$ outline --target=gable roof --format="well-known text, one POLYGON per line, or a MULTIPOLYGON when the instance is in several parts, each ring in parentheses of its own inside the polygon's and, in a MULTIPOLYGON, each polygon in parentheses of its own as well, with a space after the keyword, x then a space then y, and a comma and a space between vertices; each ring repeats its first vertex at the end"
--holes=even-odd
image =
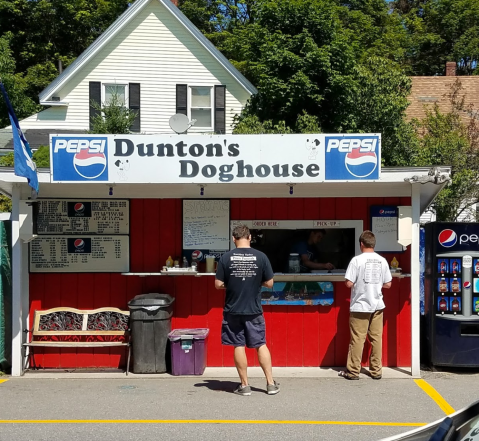
MULTIPOLYGON (((121 16, 88 47, 85 51, 39 94, 40 103, 45 102, 49 102, 52 95, 53 95, 94 56, 120 31, 152 0, 136 0, 121 16)), ((154 0, 159 2, 169 10, 184 27, 222 66, 245 90, 251 94, 257 93, 257 89, 232 65, 229 61, 189 20, 170 0, 154 0)))

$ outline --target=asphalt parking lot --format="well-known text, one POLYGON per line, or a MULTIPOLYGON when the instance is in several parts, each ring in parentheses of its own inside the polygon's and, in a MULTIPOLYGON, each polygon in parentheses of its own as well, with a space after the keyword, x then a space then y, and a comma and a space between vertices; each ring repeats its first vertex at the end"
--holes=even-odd
POLYGON ((337 376, 334 370, 315 376, 310 372, 301 376, 293 376, 276 368, 275 374, 281 385, 281 393, 270 397, 264 392, 265 384, 259 372, 252 371, 250 383, 254 393, 247 398, 232 394, 237 382, 230 370, 224 369, 221 375, 209 370, 202 376, 195 377, 149 376, 128 376, 106 373, 99 375, 67 372, 58 374, 34 373, 18 378, 0 377, 0 441, 69 439, 76 440, 202 440, 220 439, 265 440, 342 440, 346 437, 355 441, 376 440, 406 431, 436 420, 479 399, 479 374, 468 372, 422 372, 422 379, 414 379, 400 372, 396 375, 388 375, 376 382, 363 373, 360 381, 348 381, 337 376))

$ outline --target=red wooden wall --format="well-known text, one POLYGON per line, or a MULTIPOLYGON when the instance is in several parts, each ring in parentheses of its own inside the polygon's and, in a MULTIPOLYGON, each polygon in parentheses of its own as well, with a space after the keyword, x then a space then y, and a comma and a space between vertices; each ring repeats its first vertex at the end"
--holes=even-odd
MULTIPOLYGON (((153 292, 167 293, 176 297, 172 328, 206 327, 210 329, 207 364, 211 366, 234 366, 232 348, 222 346, 220 342, 222 312, 224 293, 214 289, 214 277, 143 277, 104 273, 72 274, 37 274, 30 274, 30 314, 32 319, 34 310, 65 306, 88 309, 109 306, 127 309, 127 302, 137 294, 153 292)), ((335 283, 335 300, 333 306, 268 306, 264 308, 267 327, 267 340, 275 366, 345 366, 349 340, 348 318, 350 293, 343 283, 335 283)), ((154 200, 131 200, 130 221, 130 272, 158 272, 169 256, 180 256, 182 244, 182 201, 170 199, 154 200)), ((356 198, 289 199, 231 199, 231 219, 258 219, 297 220, 306 219, 342 220, 363 219, 365 228, 370 228, 369 207, 377 204, 410 205, 410 198, 356 198)), ((383 366, 411 366, 410 279, 394 279, 392 288, 384 293, 386 306, 383 345, 383 366)), ((44 367, 118 367, 125 363, 123 352, 118 348, 93 350, 87 348, 75 350, 46 349, 35 357, 37 365, 44 367)), ((410 272, 410 250, 396 255, 405 274, 410 272)), ((258 365, 254 350, 247 350, 250 365, 258 365)), ((389 262, 393 255, 384 254, 389 262)))

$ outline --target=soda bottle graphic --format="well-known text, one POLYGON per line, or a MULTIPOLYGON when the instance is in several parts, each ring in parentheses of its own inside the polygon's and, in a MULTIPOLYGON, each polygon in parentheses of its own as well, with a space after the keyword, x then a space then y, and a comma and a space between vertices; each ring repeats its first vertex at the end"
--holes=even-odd
POLYGON ((479 261, 478 259, 475 265, 475 274, 479 274, 479 261))
MULTIPOLYGON (((443 259, 440 263, 440 271, 441 273, 445 273, 446 271, 446 263, 443 259)), ((479 260, 477 265, 476 265, 479 270, 479 260)))
POLYGON ((447 301, 443 298, 442 297, 439 301, 439 310, 442 312, 447 311, 447 301))
POLYGON ((460 285, 458 280, 456 279, 454 279, 451 284, 451 290, 454 292, 459 292, 460 290, 460 285))
POLYGON ((459 269, 459 265, 457 261, 458 260, 454 260, 452 264, 452 271, 453 273, 457 273, 459 269))
POLYGON ((452 304, 451 307, 452 311, 457 312, 460 310, 460 306, 459 302, 457 298, 455 298, 452 300, 452 304))

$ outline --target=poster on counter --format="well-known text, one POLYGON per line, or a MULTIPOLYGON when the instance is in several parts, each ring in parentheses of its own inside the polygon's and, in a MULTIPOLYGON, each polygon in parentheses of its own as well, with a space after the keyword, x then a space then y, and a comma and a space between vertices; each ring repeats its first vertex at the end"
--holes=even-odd
POLYGON ((37 234, 47 234, 51 235, 56 234, 102 234, 106 235, 113 234, 129 234, 129 200, 66 200, 46 199, 38 201, 37 228, 37 234))
POLYGON ((30 272, 128 272, 129 268, 129 236, 78 236, 66 235, 62 236, 39 236, 30 243, 30 272))

